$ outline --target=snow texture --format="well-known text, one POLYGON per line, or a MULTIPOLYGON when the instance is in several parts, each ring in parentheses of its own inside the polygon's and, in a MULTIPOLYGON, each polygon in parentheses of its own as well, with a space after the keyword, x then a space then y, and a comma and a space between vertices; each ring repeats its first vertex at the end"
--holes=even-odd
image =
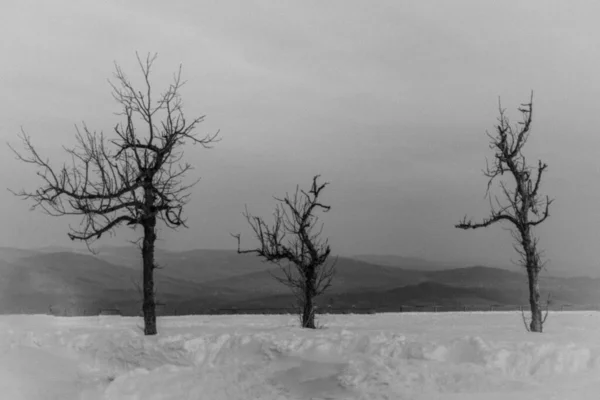
POLYGON ((319 316, 320 329, 312 331, 298 328, 296 316, 208 316, 164 317, 159 319, 159 336, 143 337, 140 318, 111 317, 64 317, 18 315, 0 316, 0 398, 13 400, 90 399, 124 400, 243 399, 423 399, 510 400, 597 399, 600 388, 600 312, 558 312, 550 314, 543 334, 526 333, 519 313, 403 313, 399 314, 319 316))

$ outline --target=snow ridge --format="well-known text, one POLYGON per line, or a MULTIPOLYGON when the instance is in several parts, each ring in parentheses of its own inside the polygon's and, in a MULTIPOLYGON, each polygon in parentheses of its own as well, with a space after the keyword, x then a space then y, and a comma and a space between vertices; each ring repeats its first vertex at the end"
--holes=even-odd
MULTIPOLYGON (((380 316, 332 316, 326 329, 307 331, 294 326, 293 317, 271 316, 231 317, 188 317, 164 319, 158 336, 144 337, 134 318, 39 318, 37 328, 31 319, 22 321, 20 330, 14 317, 10 328, 0 331, 0 344, 11 349, 33 349, 27 353, 76 361, 79 382, 94 388, 87 399, 345 399, 382 399, 387 398, 432 399, 459 394, 485 399, 484 394, 511 392, 529 393, 559 382, 575 382, 583 376, 597 377, 600 370, 600 347, 595 340, 582 341, 574 329, 561 335, 527 335, 514 331, 510 334, 489 331, 466 326, 488 316, 449 315, 441 316, 380 316), (385 325, 393 321, 393 328, 385 325)), ((586 331, 597 335, 600 319, 594 316, 593 330, 586 331)))

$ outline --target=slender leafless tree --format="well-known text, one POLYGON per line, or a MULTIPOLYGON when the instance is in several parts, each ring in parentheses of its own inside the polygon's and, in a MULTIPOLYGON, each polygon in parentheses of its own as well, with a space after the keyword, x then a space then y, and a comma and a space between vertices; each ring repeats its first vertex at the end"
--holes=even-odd
POLYGON ((90 244, 124 224, 135 229, 140 226, 144 235, 139 239, 143 262, 143 300, 144 334, 156 335, 156 307, 154 282, 156 227, 158 220, 173 229, 187 224, 181 213, 189 200, 191 187, 198 182, 186 183, 184 177, 193 167, 182 160, 184 143, 189 142, 208 148, 218 140, 218 132, 200 138, 193 132, 204 116, 188 120, 184 115, 180 91, 184 83, 181 78, 181 66, 166 90, 156 97, 150 79, 152 66, 157 56, 149 54, 144 60, 136 55, 144 82, 138 90, 116 63, 113 83, 109 81, 114 99, 119 103, 124 121, 114 127, 114 138, 108 140, 103 134, 90 131, 86 125, 76 129, 76 146, 65 149, 72 162, 56 169, 35 148, 30 137, 22 130, 20 136, 24 146, 23 152, 12 149, 21 161, 35 166, 42 182, 38 189, 31 191, 23 190, 12 193, 33 202, 32 209, 40 208, 52 216, 76 215, 81 217, 80 227, 70 227, 69 238, 84 241, 91 251, 90 244))
POLYGON ((268 261, 277 264, 281 269, 283 273, 282 277, 273 274, 274 278, 290 288, 295 295, 298 303, 302 327, 315 329, 315 312, 314 299, 325 292, 331 286, 335 271, 335 261, 328 260, 331 250, 327 240, 321 239, 323 224, 319 224, 319 218, 314 214, 316 210, 329 211, 331 207, 319 202, 319 196, 328 183, 318 184, 319 174, 313 178, 311 189, 307 192, 297 187, 293 196, 286 194, 285 198, 274 198, 279 202, 274 212, 274 224, 270 226, 260 217, 253 216, 246 210, 243 214, 252 228, 261 246, 254 249, 244 250, 240 248, 240 234, 234 235, 238 242, 238 253, 254 253, 268 261))
POLYGON ((479 223, 473 223, 465 217, 456 227, 462 229, 475 229, 489 226, 497 222, 509 222, 510 231, 515 242, 514 248, 520 256, 519 263, 526 269, 528 280, 531 321, 528 329, 533 332, 541 332, 546 318, 542 318, 542 306, 540 302, 539 274, 545 264, 541 261, 542 253, 538 248, 538 238, 534 233, 534 228, 549 218, 549 208, 552 201, 548 196, 541 196, 539 192, 543 175, 548 166, 540 160, 535 167, 528 165, 523 150, 531 131, 533 108, 533 92, 529 102, 518 108, 523 118, 515 126, 511 125, 504 109, 499 105, 499 116, 494 135, 487 133, 491 140, 490 147, 494 152, 494 162, 487 164, 484 174, 489 179, 486 194, 490 201, 491 215, 479 223), (502 202, 495 195, 493 200, 489 190, 494 180, 498 180, 503 196, 502 202), (506 174, 514 184, 510 186, 502 179, 506 174))

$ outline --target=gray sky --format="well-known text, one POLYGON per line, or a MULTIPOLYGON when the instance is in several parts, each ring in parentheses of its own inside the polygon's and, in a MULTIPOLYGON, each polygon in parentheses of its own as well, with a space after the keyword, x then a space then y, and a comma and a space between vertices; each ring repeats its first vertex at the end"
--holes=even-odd
MULTIPOLYGON (((154 76, 157 89, 162 87, 181 62, 187 83, 182 95, 188 116, 207 115, 198 133, 221 131, 223 140, 210 151, 190 146, 186 158, 197 168, 189 177, 202 177, 187 208, 190 230, 159 233, 164 246, 174 248, 235 248, 230 232, 242 232, 245 244, 254 245, 241 214, 246 203, 253 213, 268 216, 275 204, 271 196, 293 190, 296 184, 307 185, 316 172, 332 183, 323 198, 333 209, 323 217, 335 254, 384 253, 444 260, 507 266, 515 257, 508 232, 498 226, 474 232, 459 231, 452 226, 466 213, 478 219, 487 215, 486 180, 480 172, 491 155, 485 133, 496 123, 498 95, 515 121, 519 116, 515 109, 534 89, 534 128, 525 153, 532 162, 540 157, 550 165, 542 190, 556 199, 549 219, 538 231, 552 271, 596 267, 600 226, 600 153, 600 88, 599 3, 594 1, 356 1, 67 1, 37 2, 4 0, 0 21, 2 63, 0 67, 0 137, 14 144, 21 126, 30 134, 40 150, 58 165, 64 160, 61 146, 74 144, 74 124, 85 121, 90 128, 108 133, 119 120, 107 81, 112 75, 116 60, 131 77, 136 75, 135 53, 158 52, 154 76)), ((2 191, 0 244, 21 247, 69 244, 66 233, 70 221, 29 211, 29 205, 2 191)), ((0 150, 2 186, 36 188, 35 170, 18 163, 4 145, 0 150)), ((115 243, 130 237, 125 228, 117 232, 115 243)))

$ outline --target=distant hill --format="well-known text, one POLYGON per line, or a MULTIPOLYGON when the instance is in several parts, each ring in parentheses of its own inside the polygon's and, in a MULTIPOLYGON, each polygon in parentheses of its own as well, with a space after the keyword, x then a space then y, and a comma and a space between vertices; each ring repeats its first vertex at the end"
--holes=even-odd
POLYGON ((27 250, 18 248, 4 247, 0 247, 0 260, 7 262, 12 262, 20 259, 21 258, 37 254, 39 252, 35 250, 27 250))
MULTIPOLYGON (((352 258, 374 264, 385 266, 396 267, 406 269, 414 269, 422 271, 434 271, 451 270, 464 267, 464 264, 453 262, 446 262, 434 261, 413 257, 406 257, 394 255, 380 255, 362 254, 353 256, 352 258)), ((569 269, 559 265, 560 266, 548 267, 544 272, 545 274, 560 278, 579 277, 585 278, 589 277, 594 278, 600 278, 600 268, 592 266, 569 266, 569 269)), ((502 269, 514 272, 519 271, 520 267, 513 265, 500 267, 496 269, 502 269)))
MULTIPOLYGON (((251 254, 239 254, 235 251, 227 250, 194 250, 178 252, 174 252, 157 249, 155 259, 160 268, 157 273, 163 276, 200 283, 214 280, 225 279, 258 271, 263 271, 274 267, 251 254)), ((98 248, 96 257, 105 261, 137 270, 141 270, 141 251, 134 246, 120 247, 106 247, 98 248)))
MULTIPOLYGON (((128 314, 138 314, 142 298, 137 286, 141 281, 141 261, 139 251, 136 247, 101 247, 96 254, 61 249, 27 250, 0 247, 0 313, 47 313, 50 307, 70 314, 95 313, 101 308, 119 307, 128 314)), ((336 265, 336 277, 330 290, 317 301, 321 307, 349 308, 354 307, 384 310, 401 305, 447 304, 487 305, 492 304, 527 304, 527 283, 524 273, 481 266, 436 270, 379 265, 352 258, 340 257, 336 265)), ((175 252, 161 250, 156 253, 160 268, 155 275, 158 300, 166 304, 160 313, 205 312, 209 309, 228 308, 270 308, 289 307, 294 300, 288 289, 273 279, 273 275, 281 274, 281 270, 253 255, 241 255, 231 250, 199 250, 175 252)), ((550 291, 555 302, 575 304, 600 304, 600 279, 578 278, 559 278, 543 276, 541 282, 543 297, 550 291)), ((409 264, 416 268, 418 264, 413 260, 409 264)))
MULTIPOLYGON (((117 266, 90 255, 73 252, 58 252, 56 253, 41 253, 16 260, 10 263, 2 262, 0 281, 0 311, 5 313, 29 310, 37 312, 46 312, 49 306, 91 308, 98 306, 110 307, 114 304, 124 301, 139 301, 140 297, 137 286, 141 281, 141 271, 117 266)), ((198 286, 184 280, 173 279, 156 274, 157 285, 161 290, 161 298, 166 301, 183 299, 198 290, 198 286)))
POLYGON ((394 255, 382 255, 363 254, 352 256, 354 259, 378 265, 396 267, 406 269, 413 269, 423 271, 445 270, 460 267, 461 265, 454 263, 445 263, 412 257, 405 257, 394 255))
MULTIPOLYGON (((395 287, 418 283, 428 280, 422 272, 374 265, 347 258, 339 257, 336 266, 336 277, 330 289, 331 292, 339 293, 369 290, 385 290, 395 287)), ((275 280, 272 275, 283 277, 281 270, 277 267, 270 266, 269 270, 264 270, 208 282, 213 287, 232 288, 250 295, 263 295, 272 293, 289 292, 287 288, 275 280)))
POLYGON ((126 276, 122 267, 114 266, 89 256, 72 253, 49 253, 24 257, 9 263, 3 262, 1 271, 0 284, 0 312, 19 312, 19 310, 37 312, 46 312, 51 304, 60 305, 64 307, 73 303, 89 304, 102 297, 109 301, 115 291, 122 291, 121 297, 128 296, 133 286, 130 282, 133 276, 126 276))
MULTIPOLYGON (((520 292, 515 300, 515 296, 518 290, 506 293, 495 290, 471 289, 454 287, 433 282, 423 282, 418 284, 388 290, 376 291, 366 291, 346 293, 330 293, 324 295, 315 302, 322 308, 346 309, 350 310, 354 308, 360 309, 391 310, 398 311, 402 305, 415 307, 419 306, 448 305, 454 306, 459 305, 468 305, 487 306, 501 304, 516 304, 525 300, 520 292)), ((291 307, 294 303, 294 298, 290 293, 248 300, 245 304, 247 308, 266 309, 280 307, 291 307)), ((236 305, 231 303, 231 307, 236 305)))
POLYGON ((498 268, 493 268, 482 266, 474 266, 470 267, 466 267, 440 271, 429 271, 424 273, 429 279, 439 283, 460 287, 491 288, 498 285, 509 286, 519 285, 526 281, 526 276, 524 271, 515 272, 498 268))

